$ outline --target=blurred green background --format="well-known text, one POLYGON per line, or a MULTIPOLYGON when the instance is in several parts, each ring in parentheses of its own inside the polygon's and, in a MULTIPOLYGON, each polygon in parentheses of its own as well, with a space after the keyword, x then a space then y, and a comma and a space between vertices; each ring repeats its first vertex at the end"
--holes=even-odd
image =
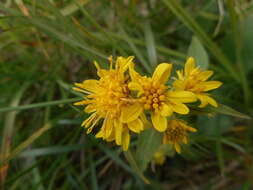
MULTIPOLYGON (((253 86, 253 1, 248 0, 100 0, 3 0, 0 3, 0 140, 0 179, 1 189, 42 190, 58 189, 127 190, 167 189, 172 190, 248 190, 253 189, 253 132, 252 128, 253 102, 252 92, 253 86), (222 81, 224 86, 212 93, 219 103, 229 106, 214 111, 210 109, 191 113, 189 121, 199 132, 191 136, 190 146, 185 146, 181 155, 169 155, 163 165, 159 166, 151 162, 145 171, 141 171, 131 155, 122 153, 120 148, 96 139, 91 135, 86 135, 84 129, 80 127, 81 121, 87 117, 80 108, 73 107, 72 103, 80 98, 71 90, 72 84, 90 78, 96 78, 96 71, 92 63, 94 59, 106 68, 108 55, 125 56, 134 55, 137 67, 142 73, 150 74, 159 62, 172 62, 176 68, 183 68, 186 57, 195 56, 198 65, 204 69, 210 69, 216 71, 213 79, 222 81), (150 184, 145 184, 145 177, 150 180, 150 184)), ((149 162, 151 158, 144 157, 149 146, 145 147, 139 154, 143 162, 149 162)), ((136 146, 137 139, 132 137, 132 146, 136 146)), ((153 143, 149 140, 147 146, 153 143)))

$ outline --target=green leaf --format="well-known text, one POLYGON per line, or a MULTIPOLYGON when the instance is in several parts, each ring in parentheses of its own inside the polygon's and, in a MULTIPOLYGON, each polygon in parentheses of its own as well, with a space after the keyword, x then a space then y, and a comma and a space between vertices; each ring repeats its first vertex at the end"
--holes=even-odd
POLYGON ((137 164, 136 160, 134 158, 130 150, 129 150, 125 152, 124 153, 124 154, 129 163, 131 167, 135 172, 146 184, 150 184, 150 181, 143 175, 143 171, 141 169, 137 164))
POLYGON ((162 143, 162 133, 157 132, 155 129, 151 128, 146 130, 139 135, 139 141, 137 146, 136 155, 136 160, 139 167, 142 171, 144 171, 149 163, 151 161, 154 154, 159 148, 162 143))
POLYGON ((202 134, 208 136, 217 136, 221 133, 222 134, 226 132, 230 131, 234 124, 233 123, 230 116, 224 115, 219 114, 214 117, 210 117, 201 115, 198 116, 198 130, 199 134, 202 134))
POLYGON ((213 114, 217 113, 231 116, 244 119, 252 119, 251 117, 243 113, 239 112, 234 109, 230 107, 225 105, 219 104, 219 106, 217 108, 209 106, 210 107, 202 108, 191 106, 190 105, 191 109, 191 114, 198 115, 213 114))
POLYGON ((243 29, 242 30, 243 45, 242 50, 242 57, 244 65, 244 68, 247 73, 251 71, 253 68, 252 59, 253 61, 253 37, 252 39, 253 24, 252 19, 253 21, 253 13, 246 18, 242 24, 243 29))
POLYGON ((209 109, 214 112, 226 115, 228 115, 244 119, 252 119, 251 117, 245 114, 239 112, 228 106, 220 104, 217 108, 211 107, 209 109))
POLYGON ((172 157, 176 154, 174 147, 172 144, 162 144, 162 146, 161 144, 158 150, 158 151, 163 153, 165 156, 172 157))
POLYGON ((156 52, 154 36, 152 30, 150 23, 147 22, 145 25, 144 32, 145 34, 146 46, 148 54, 148 58, 151 65, 153 67, 157 65, 157 56, 156 52))
POLYGON ((193 35, 191 43, 188 50, 188 56, 191 56, 195 58, 196 62, 196 63, 199 67, 203 69, 207 69, 209 65, 209 57, 205 49, 202 44, 195 35, 194 37, 193 35))

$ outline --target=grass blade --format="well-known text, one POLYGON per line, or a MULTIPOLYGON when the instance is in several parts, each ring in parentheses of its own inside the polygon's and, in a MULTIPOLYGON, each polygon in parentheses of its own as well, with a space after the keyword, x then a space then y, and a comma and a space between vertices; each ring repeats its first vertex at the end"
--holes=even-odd
MULTIPOLYGON (((14 126, 15 121, 17 113, 16 111, 13 111, 6 114, 2 140, 0 156, 0 161, 2 162, 8 158, 10 154, 11 145, 13 136, 14 126)), ((10 108, 12 108, 18 105, 20 101, 23 94, 29 85, 31 83, 25 83, 20 89, 17 93, 13 98, 10 104, 10 108)), ((1 166, 0 171, 0 185, 3 185, 6 177, 9 165, 8 167, 8 162, 6 162, 4 166, 1 166)))
POLYGON ((157 55, 155 45, 155 41, 151 26, 149 22, 146 22, 145 25, 144 32, 145 34, 146 46, 148 54, 148 56, 150 64, 153 68, 157 65, 157 55))
POLYGON ((0 108, 0 112, 6 112, 16 110, 16 111, 21 110, 33 109, 38 108, 52 106, 62 104, 72 103, 78 101, 82 100, 80 99, 82 98, 69 98, 71 99, 66 99, 51 101, 39 103, 31 104, 22 106, 18 106, 10 107, 0 108))
POLYGON ((88 3, 90 0, 78 0, 75 2, 73 2, 66 6, 65 8, 61 9, 61 14, 65 16, 70 15, 77 11, 81 7, 88 3))
POLYGON ((27 147, 31 144, 38 138, 42 135, 47 131, 52 128, 52 124, 50 123, 48 123, 43 126, 43 127, 38 130, 32 135, 30 137, 20 144, 11 152, 10 153, 3 161, 1 161, 0 165, 1 169, 4 163, 5 164, 14 158, 20 153, 27 147))
POLYGON ((195 33, 195 34, 203 43, 216 58, 220 63, 231 75, 236 81, 241 82, 239 77, 237 73, 228 59, 223 53, 221 50, 211 39, 199 25, 187 11, 180 5, 179 1, 175 0, 162 0, 165 4, 189 29, 195 33))

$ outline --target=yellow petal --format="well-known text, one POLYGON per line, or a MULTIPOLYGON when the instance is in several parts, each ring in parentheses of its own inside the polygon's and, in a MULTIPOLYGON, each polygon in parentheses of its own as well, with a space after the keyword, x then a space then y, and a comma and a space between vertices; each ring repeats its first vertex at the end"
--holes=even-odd
POLYGON ((138 104, 140 103, 136 103, 128 106, 123 107, 122 110, 120 118, 121 122, 126 123, 136 120, 140 115, 142 113, 143 109, 142 105, 138 104))
POLYGON ((181 148, 179 144, 177 143, 174 144, 174 145, 176 152, 180 154, 181 152, 181 148))
POLYGON ((97 121, 94 121, 92 125, 88 128, 86 132, 87 134, 91 133, 93 129, 97 123, 99 119, 95 120, 97 121))
POLYGON ((189 112, 189 108, 185 105, 181 103, 177 103, 175 102, 172 104, 170 104, 172 108, 173 111, 180 114, 188 114, 189 112))
POLYGON ((189 57, 186 62, 184 70, 185 74, 186 77, 190 75, 191 71, 195 68, 195 61, 193 57, 189 57))
POLYGON ((207 91, 215 89, 221 86, 222 84, 222 82, 218 81, 208 81, 203 83, 204 86, 204 90, 202 91, 207 91))
POLYGON ((143 89, 141 85, 139 83, 135 82, 131 82, 128 84, 128 88, 131 90, 136 91, 143 91, 143 89))
POLYGON ((185 84, 187 84, 183 81, 181 80, 177 80, 173 82, 173 87, 177 90, 185 90, 186 86, 185 84))
POLYGON ((197 132, 197 129, 193 128, 189 126, 187 126, 187 130, 191 132, 197 132))
POLYGON ((202 72, 198 75, 198 79, 202 81, 205 81, 212 76, 214 72, 209 70, 208 71, 204 71, 202 72))
POLYGON ((199 107, 202 108, 206 106, 207 104, 208 106, 208 102, 206 98, 206 95, 197 95, 198 99, 199 99, 201 104, 197 107, 199 107))
POLYGON ((93 105, 89 105, 85 107, 85 112, 87 113, 91 113, 96 111, 96 110, 93 105))
POLYGON ((115 121, 114 119, 115 133, 115 140, 117 145, 121 145, 122 141, 123 124, 117 119, 115 121))
POLYGON ((85 126, 83 127, 88 128, 92 123, 95 119, 97 115, 95 114, 97 113, 93 113, 92 115, 87 118, 87 119, 82 122, 81 126, 85 126))
POLYGON ((169 106, 166 104, 164 104, 163 106, 162 104, 161 115, 165 117, 170 116, 173 112, 173 111, 170 106, 169 106))
POLYGON ((201 103, 199 106, 201 108, 202 108, 209 104, 215 107, 218 107, 218 105, 216 101, 212 98, 209 96, 205 94, 199 94, 197 95, 201 103))
POLYGON ((90 92, 96 92, 98 90, 99 86, 98 84, 98 80, 86 80, 84 81, 82 82, 84 83, 75 83, 76 86, 80 88, 84 89, 90 92))
POLYGON ((149 126, 149 121, 147 119, 145 114, 143 112, 140 116, 140 118, 144 125, 144 129, 148 128, 149 126))
POLYGON ((101 129, 96 135, 95 137, 98 138, 103 138, 103 131, 101 129))
POLYGON ((157 81, 163 84, 167 82, 169 78, 171 72, 172 66, 172 64, 164 63, 162 63, 158 65, 155 70, 153 74, 152 79, 153 81, 157 81))
POLYGON ((120 72, 123 73, 129 68, 130 64, 132 64, 132 62, 134 58, 134 56, 130 56, 126 58, 124 57, 120 57, 122 56, 118 57, 117 56, 116 64, 116 68, 118 67, 120 72))
POLYGON ((159 131, 160 132, 164 132, 167 128, 167 121, 166 117, 162 116, 159 114, 152 113, 151 115, 151 119, 155 129, 159 131))
POLYGON ((184 79, 183 72, 184 71, 178 70, 176 72, 178 76, 179 81, 180 80, 183 80, 184 79))
POLYGON ((99 64, 95 61, 93 63, 98 71, 99 69, 100 71, 100 67, 99 64))
POLYGON ((122 145, 123 151, 129 150, 128 149, 130 141, 130 135, 128 130, 127 130, 123 132, 122 139, 122 145))
POLYGON ((139 119, 137 119, 131 122, 127 123, 129 129, 134 132, 137 133, 138 133, 144 129, 143 122, 139 119))
POLYGON ((104 69, 101 69, 99 65, 95 60, 93 63, 95 66, 97 70, 97 74, 99 77, 103 77, 105 74, 106 76, 106 74, 108 71, 104 69))
POLYGON ((104 121, 103 126, 102 127, 104 135, 103 133, 103 135, 105 139, 109 138, 110 134, 111 135, 113 128, 114 124, 113 126, 113 120, 109 118, 106 118, 104 121))
POLYGON ((187 91, 171 91, 167 93, 167 97, 172 101, 174 100, 178 102, 187 103, 193 102, 197 101, 197 98, 195 94, 191 92, 187 91))
POLYGON ((138 82, 140 78, 141 80, 142 77, 139 73, 135 71, 134 66, 134 64, 130 64, 129 69, 129 73, 132 81, 134 82, 138 82))
POLYGON ((105 139, 107 142, 111 142, 115 140, 115 130, 113 129, 109 137, 105 139))
POLYGON ((82 105, 86 105, 88 103, 87 100, 81 100, 83 101, 75 102, 74 105, 77 106, 82 105))
POLYGON ((93 129, 101 118, 96 115, 92 120, 92 125, 90 126, 85 126, 85 128, 89 127, 86 133, 88 134, 91 133, 93 129))
POLYGON ((209 96, 208 97, 208 103, 213 106, 216 107, 218 107, 218 103, 214 100, 216 99, 214 99, 209 96))

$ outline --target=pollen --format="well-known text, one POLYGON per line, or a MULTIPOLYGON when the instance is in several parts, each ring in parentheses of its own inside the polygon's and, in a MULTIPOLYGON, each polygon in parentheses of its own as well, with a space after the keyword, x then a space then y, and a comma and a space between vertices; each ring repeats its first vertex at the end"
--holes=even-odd
POLYGON ((140 100, 140 102, 144 104, 144 109, 149 110, 156 112, 158 112, 161 108, 166 97, 165 94, 167 88, 166 87, 164 84, 158 84, 158 83, 153 81, 149 78, 145 78, 142 82, 143 87, 144 91, 141 96, 139 100, 140 100))

